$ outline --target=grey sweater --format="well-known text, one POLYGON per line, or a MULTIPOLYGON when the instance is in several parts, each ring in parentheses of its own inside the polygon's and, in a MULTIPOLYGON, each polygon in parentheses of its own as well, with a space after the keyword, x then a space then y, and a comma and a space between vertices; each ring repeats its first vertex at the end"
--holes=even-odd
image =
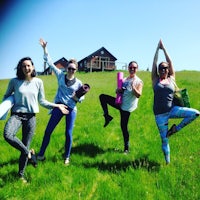
POLYGON ((44 89, 43 82, 41 79, 34 77, 31 81, 21 80, 17 78, 14 78, 10 80, 7 90, 4 96, 4 99, 8 97, 13 94, 14 96, 14 104, 11 110, 11 112, 15 112, 20 113, 18 112, 25 113, 37 113, 39 112, 39 108, 38 103, 42 106, 49 109, 53 108, 55 104, 50 102, 45 99, 44 89))

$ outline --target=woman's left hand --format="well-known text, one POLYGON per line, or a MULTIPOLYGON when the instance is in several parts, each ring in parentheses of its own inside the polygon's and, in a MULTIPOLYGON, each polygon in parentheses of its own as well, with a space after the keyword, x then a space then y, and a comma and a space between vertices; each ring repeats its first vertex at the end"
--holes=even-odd
POLYGON ((143 83, 142 85, 141 83, 136 85, 137 84, 132 83, 132 88, 133 92, 138 99, 142 94, 143 83))
POLYGON ((39 43, 40 41, 40 45, 44 48, 46 48, 47 44, 47 42, 41 38, 40 37, 39 43))

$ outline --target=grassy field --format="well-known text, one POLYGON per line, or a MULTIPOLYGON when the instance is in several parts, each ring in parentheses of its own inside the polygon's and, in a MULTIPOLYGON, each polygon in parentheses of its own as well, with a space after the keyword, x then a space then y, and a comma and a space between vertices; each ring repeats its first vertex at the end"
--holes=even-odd
MULTIPOLYGON (((46 160, 39 163, 36 169, 29 164, 26 169, 26 176, 28 180, 28 184, 24 185, 17 178, 19 152, 18 152, 6 143, 3 137, 3 132, 5 121, 0 121, 0 198, 2 200, 6 199, 13 200, 23 199, 24 200, 58 200, 62 199, 85 200, 168 200, 174 199, 179 200, 196 200, 200 199, 199 183, 200 177, 200 148, 199 144, 200 136, 200 128, 198 119, 175 135, 170 138, 171 156, 171 161, 170 165, 165 165, 164 158, 161 149, 161 143, 159 134, 156 126, 152 109, 153 95, 151 83, 150 72, 139 71, 138 75, 144 82, 143 94, 140 99, 138 109, 132 113, 129 124, 130 136, 130 154, 126 155, 123 154, 123 143, 122 134, 119 125, 119 114, 117 110, 110 108, 110 113, 114 118, 107 128, 103 128, 104 120, 102 116, 103 113, 100 106, 98 96, 102 93, 110 94, 115 96, 116 80, 116 72, 82 73, 77 73, 77 77, 85 83, 91 84, 91 90, 86 96, 84 102, 78 105, 78 112, 73 135, 73 144, 71 158, 71 162, 69 166, 64 166, 63 154, 64 150, 64 118, 53 132, 50 144, 46 152, 46 160)), ((176 77, 179 87, 188 89, 192 108, 200 109, 200 72, 184 71, 176 73, 176 77)), ((38 151, 42 140, 45 128, 49 118, 48 111, 40 106, 40 113, 37 114, 37 126, 36 131, 31 147, 38 151)), ((44 76, 40 78, 44 81, 46 97, 49 101, 53 100, 57 87, 57 81, 55 76, 44 76)), ((9 80, 0 80, 0 97, 3 97, 9 80)), ((19 131, 18 135, 20 138, 21 134, 19 131)), ((171 124, 177 121, 170 121, 171 124)))

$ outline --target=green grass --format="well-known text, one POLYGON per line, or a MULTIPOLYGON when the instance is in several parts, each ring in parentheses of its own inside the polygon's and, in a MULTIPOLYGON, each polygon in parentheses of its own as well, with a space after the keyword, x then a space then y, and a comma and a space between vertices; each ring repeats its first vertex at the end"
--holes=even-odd
MULTIPOLYGON (((77 73, 77 77, 85 83, 91 84, 91 90, 85 97, 84 103, 78 104, 78 113, 73 134, 73 143, 70 166, 66 167, 63 162, 64 143, 65 139, 64 134, 64 118, 53 132, 50 144, 46 152, 46 161, 39 163, 36 169, 29 164, 26 169, 26 174, 29 184, 25 185, 17 180, 18 162, 19 153, 5 142, 3 136, 3 132, 5 121, 0 121, 1 134, 0 141, 0 199, 19 200, 17 199, 38 200, 48 199, 99 200, 163 200, 169 199, 194 200, 200 199, 199 183, 200 175, 199 171, 200 165, 200 150, 199 146, 200 132, 199 119, 198 119, 175 135, 170 138, 171 156, 171 164, 166 167, 161 149, 161 143, 159 134, 156 126, 152 109, 153 95, 151 83, 150 72, 139 71, 138 75, 144 82, 143 94, 140 99, 138 109, 131 115, 129 124, 130 136, 130 154, 125 156, 122 152, 123 148, 123 141, 121 131, 119 125, 119 114, 117 110, 110 108, 110 113, 114 118, 107 128, 103 128, 104 120, 102 116, 103 113, 100 106, 98 96, 102 93, 110 94, 115 96, 116 80, 116 72, 82 73, 77 73)), ((176 76, 178 87, 188 88, 192 108, 193 107, 200 110, 200 72, 186 71, 177 72, 176 76)), ((38 152, 49 117, 48 111, 40 106, 40 113, 37 114, 37 126, 35 135, 32 142, 31 147, 38 152)), ((47 100, 52 101, 57 89, 57 81, 55 76, 44 76, 40 77, 44 82, 47 100)), ((7 88, 8 80, 0 80, 0 95, 2 98, 7 88)), ((18 135, 20 138, 21 134, 19 131, 18 135)))

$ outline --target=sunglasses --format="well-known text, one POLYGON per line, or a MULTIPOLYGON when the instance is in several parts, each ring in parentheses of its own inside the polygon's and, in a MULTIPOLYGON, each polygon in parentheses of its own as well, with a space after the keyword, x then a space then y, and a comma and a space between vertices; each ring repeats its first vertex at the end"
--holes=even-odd
POLYGON ((77 69, 73 68, 70 67, 66 69, 69 69, 67 70, 75 71, 77 69))
POLYGON ((137 67, 129 67, 129 70, 133 70, 137 69, 137 67))
POLYGON ((167 67, 160 67, 159 70, 167 70, 169 68, 167 67))

